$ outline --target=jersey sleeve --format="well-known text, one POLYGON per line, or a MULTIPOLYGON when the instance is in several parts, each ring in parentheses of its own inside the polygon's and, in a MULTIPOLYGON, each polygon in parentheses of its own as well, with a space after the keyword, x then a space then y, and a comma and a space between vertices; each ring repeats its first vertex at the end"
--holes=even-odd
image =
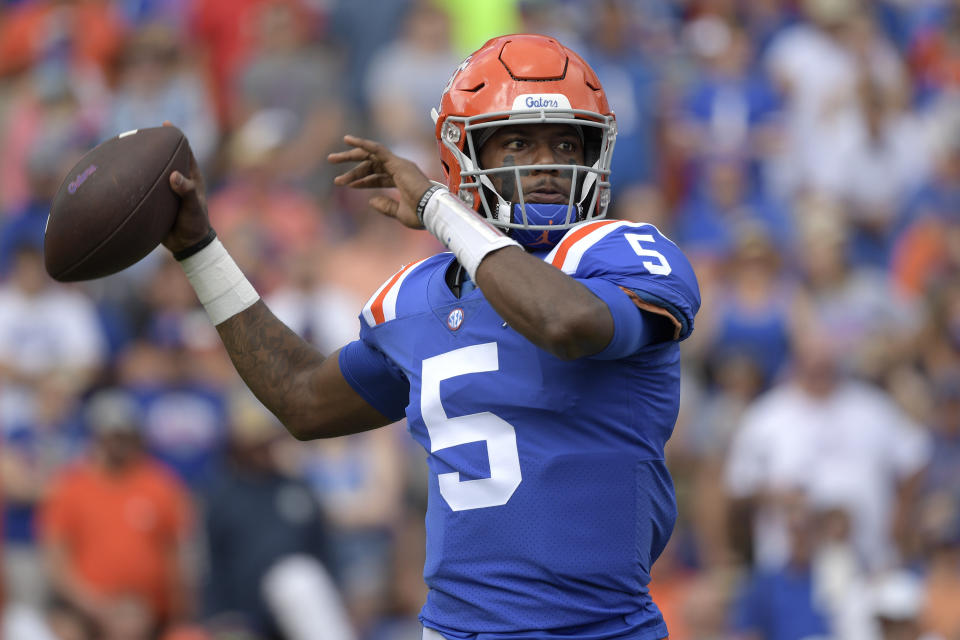
POLYGON ((613 319, 614 329, 612 338, 604 350, 589 357, 598 360, 614 360, 632 355, 645 346, 674 340, 677 332, 671 316, 667 314, 656 314, 637 306, 632 293, 609 281, 601 278, 576 279, 605 303, 613 319))
POLYGON ((396 421, 403 418, 409 401, 409 382, 401 370, 389 360, 385 354, 363 339, 349 343, 341 349, 338 360, 341 372, 348 383, 365 401, 382 414, 391 420, 396 421))
MULTIPOLYGON (((616 321, 620 320, 616 311, 623 302, 600 294, 615 287, 637 308, 646 313, 664 315, 670 318, 675 327, 674 339, 682 340, 689 336, 693 329, 695 316, 700 306, 699 286, 691 265, 680 249, 653 225, 611 220, 604 220, 584 224, 571 230, 545 259, 566 273, 578 279, 608 303, 616 321)), ((636 322, 642 322, 642 314, 635 314, 636 322)))

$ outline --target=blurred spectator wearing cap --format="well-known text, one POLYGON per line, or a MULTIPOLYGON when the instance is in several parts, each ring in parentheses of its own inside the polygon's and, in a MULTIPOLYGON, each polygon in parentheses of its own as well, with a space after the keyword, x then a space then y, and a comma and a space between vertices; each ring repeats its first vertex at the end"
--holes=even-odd
POLYGON ((205 616, 210 627, 245 628, 261 637, 291 640, 351 640, 354 636, 336 589, 325 567, 327 532, 319 507, 311 490, 304 482, 286 474, 279 450, 292 441, 276 420, 246 389, 232 394, 230 417, 230 463, 207 495, 204 522, 209 560, 209 575, 206 581, 205 616))
POLYGON ((816 495, 829 495, 850 514, 853 545, 859 560, 869 572, 887 568, 899 559, 895 543, 904 538, 922 471, 930 458, 930 436, 915 424, 882 392, 848 377, 829 329, 810 321, 792 336, 793 369, 789 378, 756 400, 747 411, 732 444, 725 475, 727 492, 748 514, 754 528, 754 561, 760 566, 779 567, 787 560, 791 538, 785 524, 783 492, 800 485, 816 495))
POLYGON ((137 403, 124 391, 112 389, 100 392, 91 399, 86 414, 93 437, 90 457, 65 470, 53 483, 41 515, 41 534, 54 592, 91 619, 103 640, 148 640, 157 629, 188 616, 191 598, 186 560, 187 540, 191 525, 191 506, 184 488, 167 469, 144 455, 139 437, 140 419, 137 403))
POLYGON ((167 119, 183 130, 199 163, 204 166, 209 162, 217 144, 218 130, 213 107, 202 79, 195 69, 183 63, 184 46, 179 36, 172 28, 161 23, 155 23, 139 28, 127 41, 119 60, 119 71, 116 91, 102 129, 102 138, 108 138, 133 129, 158 126, 167 119))

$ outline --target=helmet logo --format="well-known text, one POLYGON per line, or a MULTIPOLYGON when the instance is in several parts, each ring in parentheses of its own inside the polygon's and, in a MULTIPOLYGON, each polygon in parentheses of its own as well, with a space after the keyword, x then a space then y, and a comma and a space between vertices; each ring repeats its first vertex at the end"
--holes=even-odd
POLYGON ((559 103, 557 100, 548 98, 528 96, 525 101, 525 105, 529 108, 559 108, 559 103))
POLYGON ((513 110, 547 109, 571 109, 571 105, 568 98, 564 94, 554 93, 547 93, 543 94, 522 94, 517 96, 514 100, 512 107, 513 110))
POLYGON ((464 319, 464 312, 462 308, 459 307, 454 309, 448 314, 447 323, 448 328, 452 331, 458 330, 461 326, 464 319))

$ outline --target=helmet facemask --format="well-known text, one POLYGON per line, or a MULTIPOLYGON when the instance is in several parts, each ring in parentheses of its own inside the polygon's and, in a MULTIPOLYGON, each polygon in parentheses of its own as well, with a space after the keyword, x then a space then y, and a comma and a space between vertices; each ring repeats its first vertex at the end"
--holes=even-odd
POLYGON ((532 249, 546 249, 555 245, 567 230, 580 222, 605 217, 610 199, 610 164, 616 133, 614 117, 594 112, 567 108, 542 108, 486 113, 474 116, 448 116, 441 129, 441 143, 449 150, 460 166, 460 182, 457 190, 461 199, 486 217, 494 225, 504 229, 521 244, 532 249), (482 168, 479 159, 481 143, 493 128, 533 124, 557 124, 577 127, 581 133, 585 164, 540 164, 482 168), (557 171, 570 180, 571 189, 566 204, 547 204, 526 202, 521 179, 532 171, 557 171), (507 200, 513 194, 502 194, 495 185, 506 183, 516 184, 517 201, 507 200))

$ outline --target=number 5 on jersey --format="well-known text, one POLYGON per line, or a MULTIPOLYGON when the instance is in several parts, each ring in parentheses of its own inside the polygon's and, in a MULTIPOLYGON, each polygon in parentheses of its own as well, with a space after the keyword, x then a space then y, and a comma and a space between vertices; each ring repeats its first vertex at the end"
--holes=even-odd
POLYGON ((658 262, 646 261, 642 262, 643 266, 652 274, 661 275, 668 275, 672 272, 672 268, 663 254, 653 249, 644 248, 641 244, 643 242, 652 243, 656 240, 652 234, 644 234, 626 233, 624 236, 638 256, 645 257, 649 257, 654 259, 658 262))
POLYGON ((421 413, 430 438, 432 452, 472 442, 486 441, 491 477, 471 480, 461 480, 458 472, 438 474, 439 491, 452 510, 457 511, 504 505, 508 501, 522 480, 514 427, 500 417, 486 411, 452 418, 448 418, 440 397, 440 381, 467 374, 499 371, 497 343, 493 342, 458 349, 426 359, 422 363, 421 413))

